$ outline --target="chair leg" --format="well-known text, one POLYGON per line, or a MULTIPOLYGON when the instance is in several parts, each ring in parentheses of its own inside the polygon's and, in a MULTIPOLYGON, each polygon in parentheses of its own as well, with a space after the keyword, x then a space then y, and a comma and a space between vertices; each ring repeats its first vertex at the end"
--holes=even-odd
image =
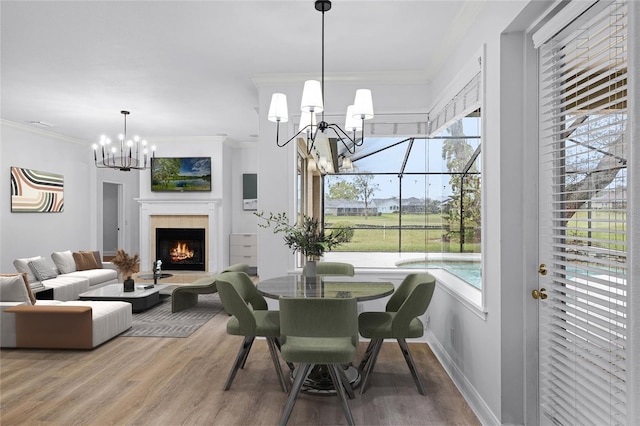
MULTIPOLYGON (((281 351, 281 342, 280 338, 274 338, 274 343, 275 343, 278 350, 279 351, 281 351)), ((286 361, 286 363, 292 373, 295 369, 295 367, 294 363, 293 363, 286 361)))
POLYGON ((339 370, 343 367, 335 364, 330 364, 332 365, 328 365, 328 369, 335 387, 340 398, 341 405, 346 418, 349 425, 353 425, 355 424, 350 408, 348 404, 346 393, 344 388, 342 385, 340 375, 345 374, 339 370))
POLYGON ((284 409, 282 417, 280 421, 280 425, 282 426, 286 425, 290 417, 291 413, 301 389, 308 374, 313 364, 300 364, 298 373, 295 378, 290 394, 284 409))
POLYGON ((279 360, 277 348, 275 342, 274 343, 275 338, 268 337, 266 338, 268 345, 272 360, 281 385, 285 394, 288 393, 288 390, 285 378, 279 360))
POLYGON ((349 399, 353 399, 355 398, 355 394, 347 376, 346 377, 345 369, 350 367, 350 363, 345 365, 340 365, 337 369, 339 374, 338 375, 349 398, 349 399))
POLYGON ((229 389, 234 379, 238 369, 243 365, 253 342, 255 336, 247 336, 244 338, 233 365, 225 383, 224 388, 225 391, 229 389))
POLYGON ((405 339, 401 339, 397 339, 397 340, 405 359, 420 394, 425 396, 425 391, 418 375, 416 367, 414 361, 412 357, 405 339))
POLYGON ((367 383, 370 376, 373 371, 377 358, 382 346, 384 339, 375 339, 372 344, 373 346, 370 354, 364 369, 361 373, 363 376, 360 387, 360 394, 363 394, 365 392, 367 383))
POLYGON ((253 336, 248 344, 248 347, 244 354, 244 357, 241 364, 240 368, 243 369, 244 369, 246 362, 247 359, 252 346, 255 339, 255 336, 253 336))
POLYGON ((363 356, 359 366, 358 369, 360 371, 364 370, 365 367, 371 356, 373 348, 374 348, 376 339, 371 339, 363 356))

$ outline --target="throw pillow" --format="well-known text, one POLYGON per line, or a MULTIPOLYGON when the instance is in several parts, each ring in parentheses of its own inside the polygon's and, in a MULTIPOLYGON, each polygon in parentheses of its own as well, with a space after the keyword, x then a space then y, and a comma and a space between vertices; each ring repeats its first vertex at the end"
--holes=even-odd
POLYGON ((29 284, 26 273, 21 273, 23 274, 0 274, 0 277, 11 277, 20 276, 23 278, 23 282, 26 288, 28 295, 29 298, 32 305, 35 305, 37 300, 35 296, 32 291, 31 287, 29 284))
POLYGON ((73 252, 73 256, 76 266, 76 271, 82 271, 92 269, 97 269, 98 265, 94 256, 93 252, 89 251, 85 251, 81 252, 73 252))
POLYGON ((43 258, 40 256, 36 256, 37 257, 15 259, 13 263, 15 268, 18 273, 23 273, 27 274, 28 282, 35 282, 39 281, 35 276, 32 271, 28 264, 31 261, 43 258))
POLYGON ((42 281, 53 278, 57 277, 58 274, 54 264, 50 260, 46 258, 41 258, 35 260, 29 261, 28 264, 37 280, 42 281))
POLYGON ((51 257, 58 270, 60 274, 64 274, 74 272, 76 271, 76 265, 71 250, 66 251, 58 252, 51 253, 51 257))
POLYGON ((21 273, 17 275, 9 276, 0 276, 0 300, 4 302, 22 302, 30 305, 32 304, 21 273))
POLYGON ((103 267, 101 256, 99 251, 94 251, 92 252, 96 260, 97 266, 97 268, 102 269, 103 267))

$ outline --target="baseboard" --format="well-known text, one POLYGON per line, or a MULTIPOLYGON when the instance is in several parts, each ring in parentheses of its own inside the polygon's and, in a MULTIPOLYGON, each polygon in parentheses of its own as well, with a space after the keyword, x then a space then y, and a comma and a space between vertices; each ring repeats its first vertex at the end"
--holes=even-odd
POLYGON ((467 379, 463 372, 457 366, 430 330, 425 330, 426 337, 433 352, 462 395, 476 415, 482 425, 499 425, 500 421, 498 419, 485 402, 481 396, 467 379))

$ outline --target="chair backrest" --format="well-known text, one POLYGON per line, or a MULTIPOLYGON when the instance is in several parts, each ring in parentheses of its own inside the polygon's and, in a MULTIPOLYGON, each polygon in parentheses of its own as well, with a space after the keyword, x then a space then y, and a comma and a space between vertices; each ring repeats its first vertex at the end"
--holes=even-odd
MULTIPOLYGON (((353 265, 348 263, 338 262, 317 262, 316 267, 316 275, 325 275, 348 276, 354 276, 355 272, 353 265)), ((305 275, 306 269, 306 265, 303 269, 303 275, 305 275)))
POLYGON ((235 263, 237 264, 230 265, 221 272, 221 273, 230 272, 248 272, 249 269, 249 265, 244 263, 235 263))
POLYGON ((265 299, 257 290, 256 286, 248 275, 244 272, 224 272, 217 276, 216 281, 223 280, 232 283, 246 303, 249 303, 254 310, 268 310, 268 306, 265 299))
POLYGON ((230 277, 224 277, 225 279, 216 281, 217 290, 225 310, 237 320, 239 332, 242 335, 248 336, 255 335, 256 329, 256 321, 252 311, 243 298, 238 290, 231 281, 230 277))
POLYGON ((425 273, 417 273, 413 274, 409 274, 395 291, 387 303, 386 307, 386 311, 396 313, 393 320, 392 327, 392 332, 396 334, 408 329, 410 322, 415 318, 425 313, 431 301, 435 287, 435 279, 431 274, 425 273))
POLYGON ((279 301, 280 309, 280 328, 283 340, 286 341, 286 336, 311 337, 351 337, 353 345, 357 345, 358 337, 358 322, 357 303, 355 298, 303 298, 281 297, 279 301))

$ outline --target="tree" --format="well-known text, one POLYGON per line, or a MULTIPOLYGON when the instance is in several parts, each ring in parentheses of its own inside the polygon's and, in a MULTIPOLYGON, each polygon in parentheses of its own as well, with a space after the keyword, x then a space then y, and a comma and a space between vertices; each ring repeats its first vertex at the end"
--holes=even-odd
POLYGON ((365 217, 368 217, 369 204, 375 192, 379 190, 379 185, 373 182, 375 176, 371 175, 359 174, 354 176, 354 180, 353 184, 357 189, 359 194, 359 198, 364 202, 365 206, 365 217))
MULTIPOLYGON (((478 170, 475 161, 468 170, 472 174, 451 174, 450 182, 452 193, 445 203, 446 218, 449 223, 449 234, 459 233, 461 246, 466 241, 465 229, 470 231, 469 237, 475 242, 479 242, 481 221, 481 208, 480 179, 479 175, 475 174, 478 170)), ((446 131, 455 138, 448 139, 443 143, 442 158, 446 161, 447 171, 457 173, 465 172, 464 169, 475 150, 466 140, 461 119, 452 124, 446 131)))
POLYGON ((156 158, 154 162, 154 177, 162 182, 164 186, 167 186, 170 180, 171 180, 178 176, 180 172, 180 168, 181 160, 178 158, 156 158))
POLYGON ((335 183, 329 186, 329 189, 327 197, 329 199, 334 199, 357 200, 359 197, 359 191, 357 187, 352 183, 345 180, 340 180, 335 183))

